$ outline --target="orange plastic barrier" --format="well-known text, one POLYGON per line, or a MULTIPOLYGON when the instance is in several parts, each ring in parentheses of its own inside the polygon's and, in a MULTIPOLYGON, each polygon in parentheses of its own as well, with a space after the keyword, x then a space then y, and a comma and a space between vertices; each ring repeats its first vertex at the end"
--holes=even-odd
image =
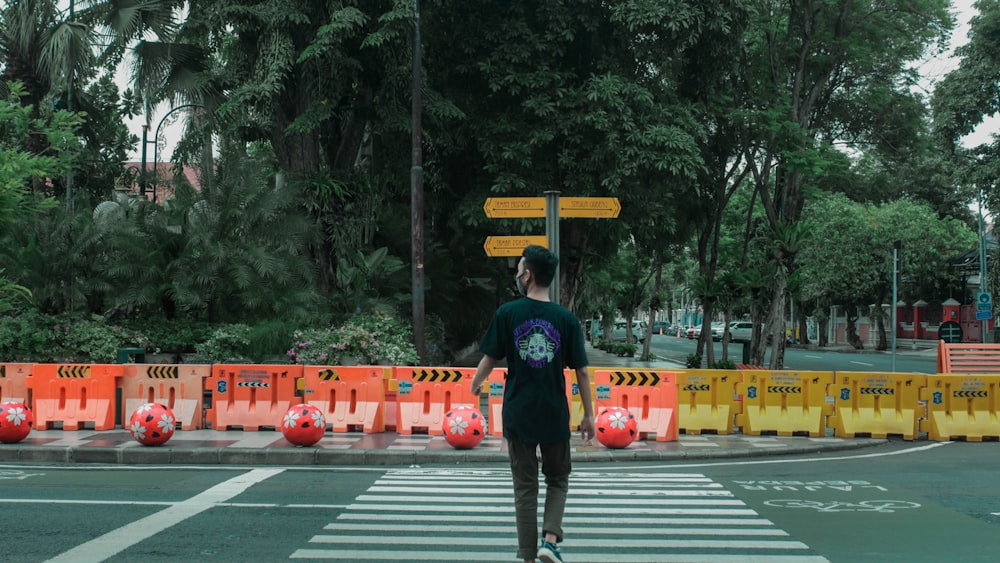
POLYGON ((926 419, 920 422, 921 430, 927 432, 928 439, 938 441, 961 439, 972 442, 979 442, 985 439, 1000 440, 1000 375, 989 374, 977 375, 959 375, 939 374, 927 376, 927 386, 921 390, 921 397, 926 403, 927 414, 926 419))
POLYGON ((476 372, 474 368, 414 367, 396 366, 393 372, 398 385, 397 398, 397 433, 402 434, 412 434, 415 429, 423 429, 430 435, 441 435, 445 414, 454 406, 467 405, 480 408, 479 400, 471 391, 471 382, 476 372))
POLYGON ((323 411, 334 432, 345 432, 358 428, 368 433, 380 433, 385 431, 385 399, 386 381, 383 375, 383 369, 378 366, 304 366, 305 402, 312 404, 323 411))
POLYGON ((34 364, 18 363, 0 363, 0 403, 10 401, 27 402, 28 398, 27 390, 28 378, 32 373, 34 364))
POLYGON ((597 412, 606 407, 617 406, 628 409, 636 419, 639 435, 647 439, 650 434, 654 434, 657 441, 676 441, 678 436, 677 419, 677 385, 675 373, 663 371, 610 371, 603 370, 595 372, 597 412))
POLYGON ((238 428, 248 431, 256 431, 262 429, 279 429, 285 412, 293 405, 303 402, 296 392, 296 381, 303 375, 303 366, 290 364, 269 365, 265 364, 214 364, 212 368, 212 374, 207 385, 212 394, 212 407, 206 411, 206 423, 219 430, 238 428))
POLYGON ((95 430, 110 430, 115 428, 115 407, 117 384, 116 379, 123 375, 123 364, 35 364, 27 386, 32 395, 32 404, 35 429, 46 429, 60 422, 63 430, 77 430, 92 423, 95 430))
POLYGON ((698 434, 707 433, 724 435, 733 432, 735 415, 741 412, 741 404, 735 393, 735 387, 742 379, 742 374, 735 370, 707 369, 690 369, 676 372, 678 391, 678 428, 686 434, 698 434))
POLYGON ((943 340, 939 340, 937 368, 937 373, 954 373, 993 374, 1000 373, 1000 344, 974 343, 947 343, 943 340))
POLYGON ((179 429, 196 429, 205 427, 202 404, 206 379, 211 376, 212 365, 123 364, 124 374, 121 381, 122 401, 122 425, 126 426, 133 411, 139 406, 146 403, 157 402, 165 405, 173 411, 176 423, 179 429))
POLYGON ((757 435, 770 432, 783 436, 806 434, 813 437, 826 436, 826 417, 833 413, 833 405, 827 402, 827 386, 833 383, 833 372, 804 371, 800 372, 782 371, 744 371, 743 382, 737 385, 737 392, 743 395, 743 413, 736 415, 736 423, 744 434, 757 435))
POLYGON ((865 435, 875 438, 885 438, 890 435, 900 435, 906 440, 913 440, 919 435, 919 421, 925 410, 919 402, 921 389, 926 386, 927 378, 926 374, 908 373, 879 373, 835 372, 836 384, 829 389, 835 400, 833 413, 828 420, 828 426, 833 427, 837 437, 855 437, 865 435))

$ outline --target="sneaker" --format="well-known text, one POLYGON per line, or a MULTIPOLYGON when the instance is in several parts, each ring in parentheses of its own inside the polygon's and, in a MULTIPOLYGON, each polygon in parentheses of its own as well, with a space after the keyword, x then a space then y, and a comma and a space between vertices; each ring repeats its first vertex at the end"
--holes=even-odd
POLYGON ((543 563, 563 563, 563 560, 556 546, 542 539, 541 546, 538 551, 537 556, 543 563))

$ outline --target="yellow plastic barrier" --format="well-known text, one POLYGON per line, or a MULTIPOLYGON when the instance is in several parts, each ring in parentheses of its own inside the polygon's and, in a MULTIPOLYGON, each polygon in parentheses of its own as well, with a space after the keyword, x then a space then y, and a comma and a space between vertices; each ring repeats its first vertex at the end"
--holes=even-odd
POLYGON ((656 441, 676 441, 678 436, 677 421, 677 394, 676 373, 666 371, 636 371, 620 369, 616 371, 599 370, 593 373, 596 384, 596 410, 615 406, 628 409, 637 420, 637 428, 639 435, 646 439, 653 433, 656 441))
POLYGON ((994 440, 1000 439, 1000 422, 998 414, 1000 375, 964 375, 939 374, 927 376, 927 387, 921 390, 921 398, 926 402, 927 414, 926 419, 921 421, 921 430, 927 433, 929 439, 939 441, 962 439, 973 442, 978 442, 986 438, 994 440))
POLYGON ((806 371, 798 372, 751 370, 743 372, 744 382, 737 384, 737 392, 743 396, 743 413, 736 415, 736 424, 744 434, 757 435, 764 433, 775 433, 781 436, 804 434, 815 437, 826 435, 826 417, 832 414, 833 405, 827 403, 826 387, 833 383, 833 372, 806 371))
POLYGON ((906 440, 913 440, 919 435, 919 422, 923 414, 923 409, 919 402, 921 389, 926 386, 927 378, 926 374, 906 373, 883 373, 835 372, 836 384, 830 389, 835 398, 834 412, 828 420, 837 437, 855 437, 861 435, 868 435, 875 438, 884 438, 890 435, 900 435, 906 440))
MULTIPOLYGON (((567 396, 569 401, 570 417, 570 428, 574 431, 578 429, 583 417, 584 411, 583 404, 576 379, 576 372, 572 369, 565 369, 564 374, 567 390, 567 396)), ((606 370, 614 368, 602 368, 588 368, 588 372, 590 376, 591 403, 593 404, 596 399, 596 381, 594 375, 597 370, 606 370)))
POLYGON ((728 434, 733 431, 734 415, 741 412, 740 402, 736 400, 734 392, 736 384, 741 380, 741 372, 734 370, 700 369, 690 369, 676 372, 678 404, 678 420, 677 425, 680 431, 689 434, 711 433, 716 434, 728 434))

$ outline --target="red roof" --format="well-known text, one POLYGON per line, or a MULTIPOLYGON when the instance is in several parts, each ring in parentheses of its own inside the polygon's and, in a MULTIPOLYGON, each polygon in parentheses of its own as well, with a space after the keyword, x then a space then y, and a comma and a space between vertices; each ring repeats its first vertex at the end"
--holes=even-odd
MULTIPOLYGON (((156 179, 153 178, 153 164, 146 162, 146 169, 150 174, 146 197, 151 200, 162 202, 173 197, 174 190, 173 181, 175 164, 168 162, 156 163, 156 179)), ((142 162, 125 162, 122 169, 134 171, 130 176, 123 175, 121 190, 138 195, 140 191, 140 185, 138 181, 138 173, 142 168, 142 162), (129 185, 130 180, 125 178, 135 178, 134 182, 129 185)), ((185 165, 182 169, 183 175, 196 190, 201 187, 201 168, 185 165)))

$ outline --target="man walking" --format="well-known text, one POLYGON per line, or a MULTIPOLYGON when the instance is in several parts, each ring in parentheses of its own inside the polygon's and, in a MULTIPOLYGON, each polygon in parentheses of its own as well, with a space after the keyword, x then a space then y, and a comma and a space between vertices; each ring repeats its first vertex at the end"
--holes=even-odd
POLYGON ((559 259, 544 247, 533 245, 525 248, 517 267, 516 284, 523 297, 500 307, 495 314, 480 348, 483 355, 472 383, 472 393, 477 394, 498 360, 507 359, 507 372, 503 401, 503 434, 507 441, 513 483, 518 546, 517 556, 529 563, 537 558, 546 563, 563 562, 556 545, 563 540, 562 524, 571 469, 569 411, 563 370, 567 367, 574 369, 584 412, 580 425, 581 436, 586 443, 594 437, 595 428, 586 353, 580 323, 568 309, 550 301, 548 290, 555 274, 559 259), (541 531, 543 536, 539 545, 537 514, 539 488, 538 459, 539 450, 546 487, 546 496, 541 531))

